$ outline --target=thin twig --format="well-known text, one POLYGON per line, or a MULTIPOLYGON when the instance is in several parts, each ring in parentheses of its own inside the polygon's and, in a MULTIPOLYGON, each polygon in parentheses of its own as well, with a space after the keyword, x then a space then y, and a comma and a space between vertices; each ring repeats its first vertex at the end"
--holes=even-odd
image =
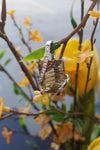
POLYGON ((17 28, 21 35, 21 40, 23 43, 28 49, 31 54, 31 51, 32 53, 31 48, 28 43, 27 43, 25 39, 21 28, 20 29, 16 22, 14 18, 13 20, 14 24, 16 28, 17 28))
POLYGON ((4 67, 0 64, 0 70, 4 72, 9 78, 11 81, 15 83, 15 84, 18 88, 18 89, 22 91, 24 95, 27 99, 34 107, 38 112, 39 110, 39 108, 32 102, 32 98, 29 97, 23 90, 16 82, 13 78, 4 67))
MULTIPOLYGON (((84 95, 84 99, 86 95, 86 92, 89 80, 89 76, 92 62, 93 58, 91 56, 90 61, 90 63, 86 66, 88 67, 87 78, 85 86, 84 95)), ((93 31, 91 37, 91 51, 93 51, 94 40, 93 42, 95 32, 98 24, 99 19, 97 17, 96 22, 97 23, 95 23, 93 31)))
POLYGON ((93 51, 94 39, 94 35, 96 31, 97 26, 98 24, 99 18, 97 18, 95 23, 93 31, 91 37, 90 42, 91 40, 91 50, 93 51))
MULTIPOLYGON (((60 112, 61 114, 67 115, 67 116, 73 117, 73 116, 85 116, 92 120, 93 122, 95 122, 95 123, 100 123, 100 122, 96 120, 96 119, 89 115, 87 112, 75 112, 75 113, 69 113, 69 112, 65 112, 59 109, 51 108, 52 109, 45 110, 38 113, 24 113, 24 112, 20 112, 15 110, 10 110, 11 113, 13 113, 14 115, 27 115, 27 116, 35 116, 38 117, 39 115, 41 115, 41 114, 46 114, 47 112, 49 112, 53 110, 54 111, 60 112)), ((0 120, 2 120, 2 117, 0 118, 0 120)), ((3 117, 5 117, 3 116, 3 117)), ((4 119, 5 119, 5 118, 4 119)))
MULTIPOLYGON (((77 63, 76 70, 75 81, 75 85, 74 98, 74 105, 73 103, 74 108, 73 106, 74 111, 76 111, 76 107, 77 103, 76 99, 77 87, 78 81, 79 67, 79 63, 77 63)), ((81 52, 81 47, 83 39, 83 26, 82 26, 79 32, 79 49, 81 52)), ((81 22, 82 22, 84 15, 84 0, 81 0, 81 22)), ((74 148, 74 139, 73 137, 71 141, 72 149, 73 150, 74 148)), ((74 138, 75 130, 75 126, 73 123, 72 133, 73 131, 73 136, 74 138)), ((74 116, 73 118, 75 118, 74 116)))
POLYGON ((49 121, 49 125, 51 126, 52 130, 56 136, 58 136, 54 127, 52 121, 49 121))
POLYGON ((79 63, 77 63, 76 71, 75 80, 75 85, 74 98, 74 108, 73 108, 75 112, 76 104, 77 104, 76 99, 77 86, 78 81, 78 77, 79 67, 79 63))
POLYGON ((29 91, 29 93, 31 97, 31 103, 33 100, 33 93, 32 93, 30 85, 27 86, 27 87, 29 91))
POLYGON ((12 113, 5 115, 0 118, 0 120, 3 120, 10 117, 14 115, 13 111, 12 113))
POLYGON ((29 98, 30 103, 31 102, 33 101, 27 96, 29 95, 26 95, 26 94, 22 89, 16 82, 13 78, 1 64, 0 65, 0 70, 1 70, 8 76, 11 81, 15 83, 18 88, 23 91, 23 93, 28 100, 29 98))
POLYGON ((1 128, 5 127, 10 131, 12 131, 14 135, 14 133, 19 133, 30 136, 30 137, 34 138, 38 138, 38 136, 34 136, 32 135, 27 131, 28 132, 17 130, 12 129, 5 125, 0 125, 0 127, 3 127, 1 128))
POLYGON ((15 57, 21 68, 24 72, 30 82, 31 85, 34 91, 35 90, 37 89, 35 83, 34 83, 32 78, 25 65, 21 62, 20 57, 17 52, 14 46, 7 36, 4 30, 4 27, 6 19, 6 0, 3 0, 2 3, 2 7, 1 18, 2 22, 0 22, 0 37, 5 40, 8 45, 8 46, 15 57))
POLYGON ((17 52, 16 51, 15 47, 14 46, 11 41, 10 42, 6 34, 3 34, 1 31, 0 33, 0 37, 4 39, 8 45, 8 46, 15 57, 18 63, 25 74, 30 82, 31 86, 32 86, 33 90, 38 90, 36 87, 35 83, 33 81, 31 76, 26 67, 23 63, 22 61, 21 63, 21 60, 17 52))
MULTIPOLYGON (((85 27, 81 27, 80 33, 80 37, 79 44, 80 42, 79 46, 79 50, 81 50, 81 44, 83 40, 83 28, 85 27)), ((84 0, 81 0, 81 22, 84 16, 84 0)))
MULTIPOLYGON (((84 26, 85 26, 86 23, 89 17, 89 16, 88 12, 92 10, 95 6, 98 0, 94 0, 87 12, 86 14, 79 25, 66 37, 60 40, 59 43, 62 44, 67 43, 70 38, 75 34, 84 26)), ((63 48, 60 54, 60 60, 62 58, 64 51, 64 50, 63 48)))

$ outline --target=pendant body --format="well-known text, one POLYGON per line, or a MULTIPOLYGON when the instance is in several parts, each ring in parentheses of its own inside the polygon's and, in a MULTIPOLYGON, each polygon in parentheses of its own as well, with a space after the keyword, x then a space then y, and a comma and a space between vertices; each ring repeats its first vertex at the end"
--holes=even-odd
MULTIPOLYGON (((64 69, 64 62, 61 60, 50 60, 52 61, 48 61, 48 63, 43 79, 40 86, 41 86, 43 94, 44 93, 56 93, 61 86, 62 86, 66 79, 66 77, 64 69)), ((39 61, 38 65, 39 67, 39 72, 40 74, 42 69, 43 63, 43 61, 39 61)))

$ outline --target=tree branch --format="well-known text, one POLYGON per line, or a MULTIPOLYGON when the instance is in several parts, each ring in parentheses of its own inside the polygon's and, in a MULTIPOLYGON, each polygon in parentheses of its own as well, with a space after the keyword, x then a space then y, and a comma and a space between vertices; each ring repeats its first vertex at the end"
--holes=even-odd
POLYGON ((31 86, 32 86, 33 90, 38 90, 36 87, 35 83, 33 81, 31 76, 26 67, 23 63, 22 61, 21 63, 21 60, 17 52, 16 51, 15 47, 14 46, 9 40, 6 34, 3 34, 1 31, 0 33, 0 37, 4 39, 8 45, 8 46, 15 57, 21 68, 27 77, 30 82, 31 86))
MULTIPOLYGON (((95 6, 98 0, 94 0, 91 5, 86 14, 79 25, 66 37, 60 40, 59 43, 62 44, 67 43, 70 38, 80 30, 80 28, 84 27, 86 23, 87 19, 88 21, 89 16, 88 12, 92 10, 95 6)), ((60 56, 60 60, 62 58, 64 51, 64 49, 62 49, 60 56)))
MULTIPOLYGON (((93 58, 91 56, 90 61, 90 62, 91 63, 87 64, 88 71, 87 74, 87 78, 85 86, 84 95, 84 99, 86 95, 86 92, 89 80, 89 76, 92 63, 93 58)), ((99 19, 97 17, 96 22, 97 23, 95 23, 93 31, 91 35, 91 51, 93 51, 94 40, 92 39, 94 39, 94 35, 98 24, 99 19)))
MULTIPOLYGON (((76 116, 85 116, 92 120, 92 121, 96 123, 100 123, 100 122, 93 118, 92 119, 92 115, 91 117, 87 112, 77 112, 73 113, 65 112, 59 109, 51 108, 52 109, 45 110, 38 113, 27 113, 21 112, 14 110, 10 110, 11 113, 13 113, 13 115, 21 115, 34 116, 35 118, 42 114, 44 114, 51 111, 55 111, 60 112, 60 113, 71 117, 76 116)), ((4 116, 0 118, 0 120, 2 120, 6 118, 6 116, 5 118, 4 116)))
POLYGON ((19 89, 22 90, 23 93, 27 99, 31 104, 32 105, 33 105, 35 109, 39 111, 39 109, 32 101, 32 100, 22 89, 16 82, 11 75, 7 72, 5 68, 0 64, 0 70, 4 72, 9 78, 12 82, 14 82, 19 89))

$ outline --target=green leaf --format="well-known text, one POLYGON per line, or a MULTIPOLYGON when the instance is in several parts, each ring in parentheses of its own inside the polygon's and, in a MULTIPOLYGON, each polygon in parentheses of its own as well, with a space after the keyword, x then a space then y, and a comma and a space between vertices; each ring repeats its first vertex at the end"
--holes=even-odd
POLYGON ((50 116, 50 120, 53 120, 57 122, 61 122, 64 117, 64 115, 62 114, 58 114, 60 115, 57 114, 53 115, 51 118, 50 116))
POLYGON ((62 104, 62 109, 65 113, 66 111, 66 105, 64 104, 62 104))
MULTIPOLYGON (((86 139, 83 143, 83 145, 82 150, 86 149, 84 147, 85 145, 89 145, 90 141, 91 133, 93 128, 94 122, 89 118, 85 116, 83 118, 84 125, 83 128, 83 135, 85 138, 86 139)), ((88 92, 85 98, 86 99, 83 99, 84 102, 88 102, 87 101, 89 102, 85 105, 84 110, 85 111, 90 115, 93 117, 94 117, 94 113, 95 109, 94 111, 95 107, 95 102, 94 104, 95 100, 94 89, 92 89, 92 90, 88 92)))
POLYGON ((23 129, 27 132, 26 124, 25 123, 24 119, 20 117, 19 119, 19 123, 23 129))
POLYGON ((61 122, 65 115, 66 114, 63 114, 57 111, 53 110, 49 111, 43 114, 47 115, 51 115, 50 120, 55 120, 53 121, 61 122))
MULTIPOLYGON (((29 102, 29 99, 26 97, 21 88, 19 88, 13 81, 13 90, 16 95, 21 95, 22 97, 23 98, 29 102)), ((32 105, 35 110, 36 108, 35 106, 34 103, 31 103, 31 105, 32 105)))
POLYGON ((96 123, 93 128, 92 135, 91 133, 91 138, 90 142, 94 141, 96 138, 100 136, 100 125, 96 125, 96 123))
POLYGON ((78 118, 77 119, 78 123, 79 121, 80 126, 83 126, 83 122, 82 119, 78 118))
POLYGON ((21 102, 23 99, 23 97, 20 97, 18 100, 18 102, 21 102))
POLYGON ((49 97, 49 102, 48 107, 51 108, 51 99, 49 97))
POLYGON ((22 27, 20 27, 19 34, 22 39, 22 27))
POLYGON ((81 128, 80 121, 79 123, 78 119, 72 119, 72 121, 76 128, 81 132, 82 131, 81 128))
POLYGON ((44 105, 42 99, 40 101, 40 106, 43 107, 44 107, 44 105))
POLYGON ((51 46, 51 53, 54 53, 55 50, 61 46, 62 45, 58 42, 54 42, 56 43, 52 43, 51 46))
POLYGON ((70 14, 71 23, 74 29, 75 28, 77 27, 77 24, 73 16, 73 8, 75 0, 73 0, 70 12, 70 14))
POLYGON ((78 104, 79 102, 79 100, 78 89, 76 91, 76 100, 78 104))
POLYGON ((4 66, 6 66, 10 63, 12 59, 11 60, 10 58, 6 60, 4 64, 4 66))
POLYGON ((78 90, 77 88, 76 95, 76 100, 78 108, 81 108, 79 109, 84 110, 84 108, 80 101, 78 91, 78 90))
MULTIPOLYGON (((23 59, 20 61, 31 61, 43 58, 44 56, 45 51, 45 47, 41 47, 43 48, 40 48, 34 51, 28 55, 23 59)), ((54 43, 53 43, 51 47, 51 51, 53 54, 54 50, 56 50, 59 46, 60 48, 60 43, 58 42, 54 43)))
POLYGON ((3 50, 0 54, 0 58, 1 60, 4 55, 6 51, 7 50, 3 50))
POLYGON ((74 110, 73 108, 74 108, 73 104, 74 105, 72 102, 70 105, 70 110, 67 112, 72 112, 73 114, 74 110))
POLYGON ((15 83, 13 81, 13 90, 16 95, 19 95, 20 93, 19 89, 15 83))
POLYGON ((34 51, 28 55, 23 59, 20 61, 31 61, 43 58, 44 56, 45 51, 45 47, 38 49, 34 51))
POLYGON ((40 105, 43 109, 44 111, 46 107, 44 104, 42 98, 40 101, 40 105))
POLYGON ((13 90, 16 95, 21 95, 24 99, 28 100, 26 96, 24 94, 21 88, 19 88, 13 81, 13 90))
POLYGON ((26 144, 32 148, 36 149, 34 150, 39 150, 39 147, 35 144, 32 142, 28 140, 27 139, 26 144))
POLYGON ((57 124, 58 127, 63 128, 63 125, 61 124, 57 124))
POLYGON ((70 83, 68 83, 67 86, 72 93, 73 95, 74 93, 74 91, 70 83))

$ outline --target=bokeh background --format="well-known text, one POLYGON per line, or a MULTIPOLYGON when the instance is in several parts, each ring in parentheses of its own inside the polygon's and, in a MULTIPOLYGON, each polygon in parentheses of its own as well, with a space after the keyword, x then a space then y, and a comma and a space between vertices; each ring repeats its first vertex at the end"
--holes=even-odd
MULTIPOLYGON (((46 41, 49 40, 57 41, 65 37, 73 30, 72 26, 70 22, 70 10, 72 2, 72 0, 18 0, 7 0, 7 11, 16 10, 15 15, 14 13, 15 19, 18 25, 23 27, 23 31, 25 35, 26 40, 27 38, 27 33, 26 29, 22 24, 25 16, 29 17, 33 25, 32 30, 38 29, 43 40, 41 43, 36 42, 31 44, 33 50, 37 49, 43 46, 44 46, 46 41)), ((15 95, 13 92, 12 83, 4 73, 0 72, 0 97, 3 97, 5 105, 9 106, 12 108, 18 108, 24 106, 26 103, 23 99, 20 103, 19 100, 20 97, 15 95)), ((16 81, 17 82, 19 82, 23 77, 20 73, 20 67, 7 46, 7 45, 1 38, 0 41, 0 52, 5 49, 7 50, 7 51, 4 57, 0 62, 2 65, 7 58, 12 58, 11 62, 6 68, 16 81)), ((24 135, 19 134, 15 134, 15 135, 11 137, 11 143, 10 145, 6 145, 6 140, 1 136, 1 132, 2 130, 0 128, 0 150, 9 150, 16 149, 14 150, 20 149, 28 150, 32 149, 28 147, 25 143, 25 141, 28 137, 24 135)), ((10 16, 7 16, 6 25, 5 30, 9 38, 13 43, 16 47, 21 46, 21 50, 20 50, 25 57, 28 53, 28 52, 26 48, 22 43, 19 36, 19 32, 17 31, 15 26, 14 26, 10 16)), ((34 120, 30 117, 26 119, 27 126, 29 130, 33 135, 37 135, 38 131, 40 127, 34 124, 34 120)), ((84 42, 86 39, 90 39, 91 33, 91 31, 93 28, 92 18, 90 18, 87 23, 84 32, 84 42)), ((80 23, 80 0, 76 0, 75 3, 73 13, 74 17, 78 24, 80 23)), ((14 121, 11 119, 6 119, 8 120, 0 121, 0 125, 4 125, 5 124, 14 129, 21 130, 20 126, 19 126, 18 122, 14 121)), ((96 40, 96 47, 98 54, 99 59, 100 57, 100 24, 99 24, 95 34, 96 40)), ((42 147, 42 149, 47 150, 48 148, 49 141, 45 142, 42 142, 38 139, 34 141, 42 147)), ((85 0, 85 14, 88 9, 91 3, 90 0, 85 0)), ((99 106, 99 99, 97 95, 96 96, 96 103, 95 101, 96 108, 96 112, 98 112, 100 107, 99 106)), ((72 98, 70 97, 66 97, 66 103, 68 109, 72 98)), ((0 12, 1 10, 1 3, 2 1, 0 0, 0 12)), ((78 38, 77 34, 73 37, 78 38)), ((26 87, 24 90, 27 91, 26 87)), ((34 140, 31 138, 32 142, 34 140)))

